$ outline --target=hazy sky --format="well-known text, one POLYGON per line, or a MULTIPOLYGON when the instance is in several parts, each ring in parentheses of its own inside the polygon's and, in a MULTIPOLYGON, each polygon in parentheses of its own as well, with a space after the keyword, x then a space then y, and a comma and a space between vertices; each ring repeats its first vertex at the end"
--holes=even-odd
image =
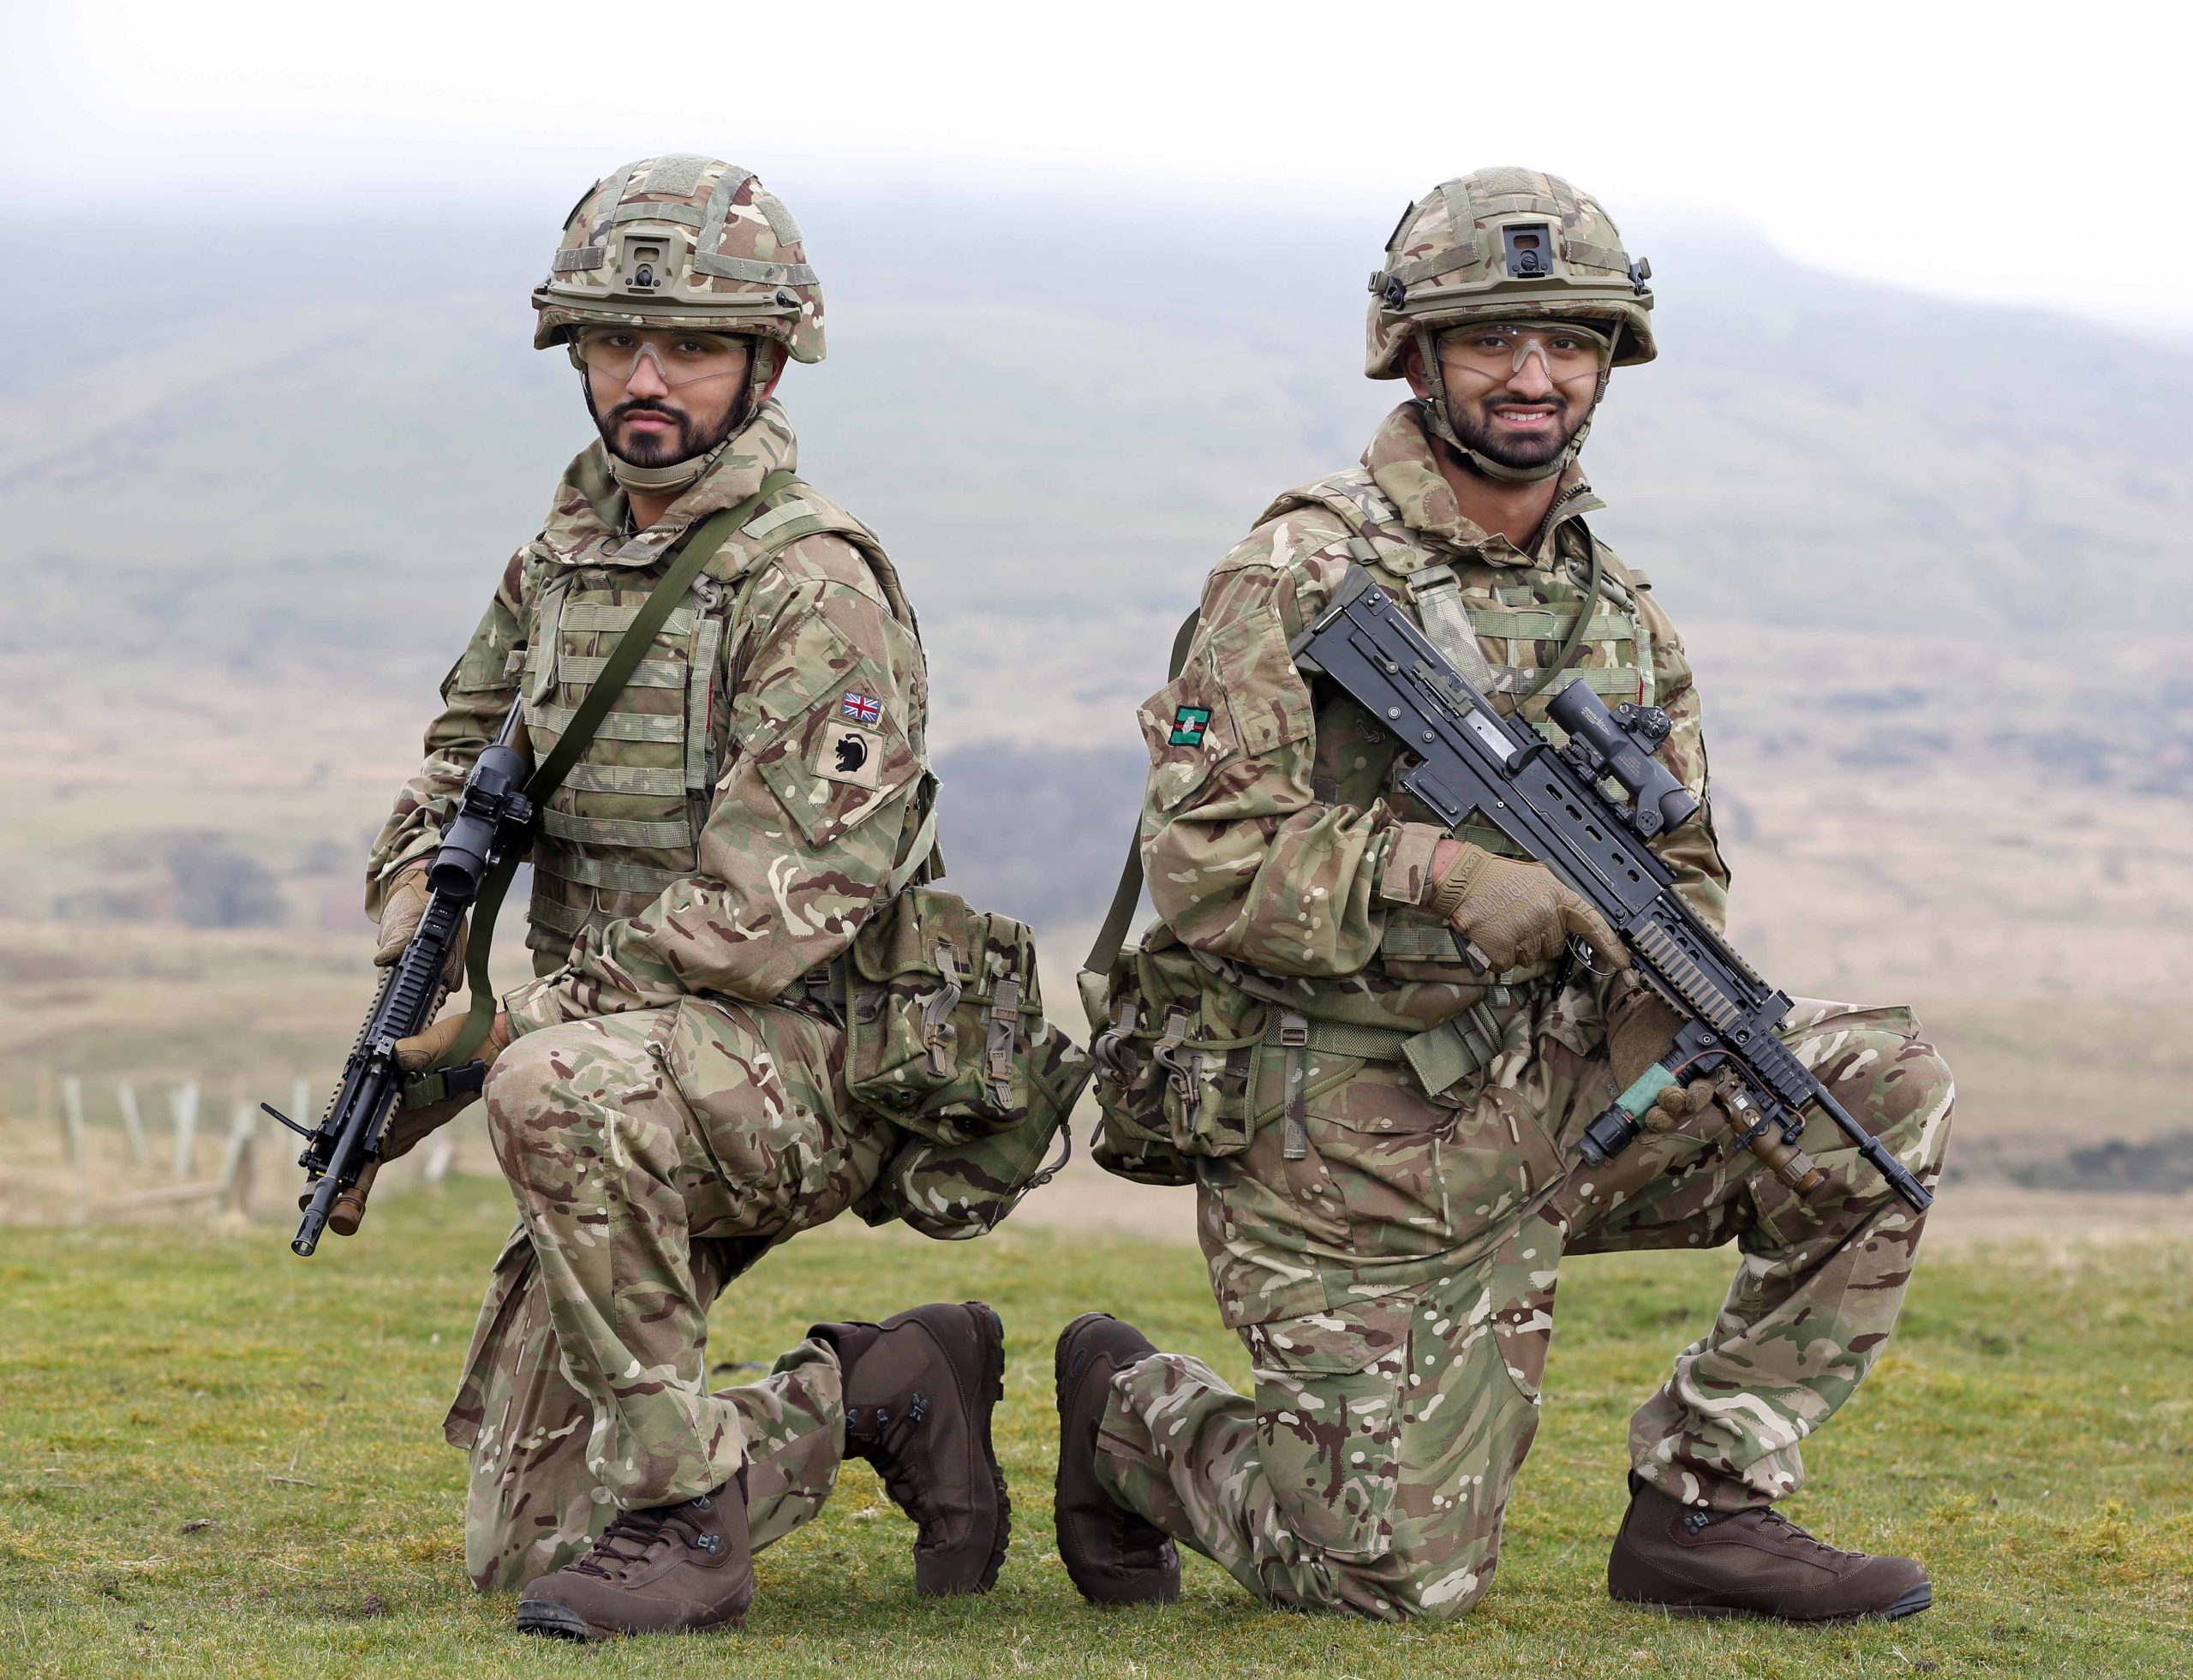
POLYGON ((1610 204, 1702 210, 1748 222, 1807 262, 1959 295, 2050 303, 2183 331, 2193 325, 2193 217, 2185 208, 2186 69, 2193 48, 2186 9, 2104 1, 2047 9, 1925 3, 1811 6, 1562 3, 1559 7, 1151 4, 834 3, 828 0, 642 9, 547 0, 517 5, 395 0, 332 8, 254 0, 6 0, 0 3, 0 133, 9 198, 61 216, 97 251, 124 206, 185 205, 207 194, 247 206, 429 194, 445 210, 484 194, 558 218, 591 177, 632 154, 712 150, 757 170, 797 205, 800 183, 865 173, 902 192, 939 167, 971 182, 1055 181, 1063 194, 1204 195, 1233 188, 1282 208, 1293 195, 1378 206, 1368 259, 1401 202, 1446 176, 1496 162, 1553 168, 1610 204))

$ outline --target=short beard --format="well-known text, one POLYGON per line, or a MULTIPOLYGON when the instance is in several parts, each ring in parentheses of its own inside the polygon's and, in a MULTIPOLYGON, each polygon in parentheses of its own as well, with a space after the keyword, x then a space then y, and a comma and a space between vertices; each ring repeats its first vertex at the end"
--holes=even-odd
MULTIPOLYGON (((745 421, 748 402, 744 392, 711 433, 704 433, 687 413, 653 400, 634 399, 618 404, 606 416, 595 413, 598 429, 609 451, 630 465, 645 469, 669 466, 707 454, 734 433, 745 421), (629 450, 618 447, 614 439, 617 428, 626 417, 642 411, 668 416, 678 427, 675 443, 642 434, 636 435, 629 450)), ((594 407, 590 389, 587 398, 590 412, 594 407)))
POLYGON ((1503 467, 1521 470, 1539 467, 1557 457, 1569 447, 1579 427, 1570 418, 1569 400, 1557 393, 1551 401, 1558 405, 1558 416, 1563 421, 1557 433, 1502 439, 1491 431, 1491 410, 1498 404, 1497 397, 1481 400, 1479 413, 1466 415, 1450 396, 1446 403, 1449 418, 1456 436, 1466 448, 1503 467))

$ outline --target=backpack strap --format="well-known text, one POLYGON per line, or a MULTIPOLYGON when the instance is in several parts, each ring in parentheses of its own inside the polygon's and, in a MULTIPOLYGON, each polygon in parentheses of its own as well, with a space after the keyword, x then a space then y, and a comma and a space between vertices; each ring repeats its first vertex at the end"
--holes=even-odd
MULTIPOLYGON (((1139 820, 1138 816, 1125 864, 1108 911, 1085 963, 1085 972, 1107 972, 1122 951, 1144 883, 1144 873, 1139 850, 1139 820)), ((1177 679, 1183 668, 1200 620, 1199 609, 1191 612, 1179 627, 1169 657, 1168 683, 1177 679)))
MULTIPOLYGON (((618 642, 553 749, 528 779, 524 792, 537 810, 544 807, 581 756, 670 613, 680 604, 705 566, 730 538, 776 495, 797 481, 790 469, 780 469, 767 475, 754 495, 700 522, 687 535, 672 563, 618 642)), ((502 859, 484 882, 473 907, 465 965, 471 1000, 465 1025, 437 1067, 451 1069, 473 1059, 491 1028, 499 1004, 489 983, 488 968, 496 917, 521 858, 515 851, 502 859)), ((803 535, 795 521, 784 527, 792 532, 777 548, 803 535)))

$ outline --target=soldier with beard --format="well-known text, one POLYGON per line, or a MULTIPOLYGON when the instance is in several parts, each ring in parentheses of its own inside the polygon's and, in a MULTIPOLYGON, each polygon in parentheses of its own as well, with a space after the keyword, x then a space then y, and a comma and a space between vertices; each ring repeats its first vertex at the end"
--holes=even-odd
MULTIPOLYGON (((1201 1235, 1221 1314, 1252 1356, 1252 1395, 1102 1313, 1070 1324, 1057 1347, 1060 1550, 1084 1593, 1107 1603, 1167 1599, 1178 1592, 1177 1541, 1206 1554, 1267 1603, 1394 1618, 1461 1615, 1491 1584, 1509 1488, 1534 1433, 1559 1263, 1565 1253, 1737 1244, 1742 1259, 1724 1310, 1632 1420, 1628 1504, 1608 1566, 1615 1598, 1696 1615, 1752 1612, 1802 1622, 1903 1616, 1932 1601, 1919 1564, 1830 1547, 1772 1509, 1802 1478, 1799 1444, 1849 1398, 1889 1338, 1922 1224, 1823 1117, 1802 1138, 1826 1183, 1801 1198, 1730 1138, 1709 1082, 1670 1087, 1637 1145, 1604 1167, 1582 1164, 1581 1128, 1672 1043, 1673 1013, 1627 975, 1620 944, 1596 913, 1489 824, 1450 834, 1397 786, 1408 761, 1379 720, 1296 670, 1288 647, 1359 565, 1483 692, 1535 723, 1569 681, 1669 714, 1664 761, 1703 803, 1709 792, 1700 701, 1682 644, 1642 572, 1616 559, 1586 523, 1599 507, 1576 458, 1612 369, 1653 358, 1647 278, 1598 204, 1554 176, 1503 168, 1446 182, 1406 210, 1371 281, 1368 374, 1410 386, 1354 468, 1285 494, 1210 575, 1180 676, 1141 710, 1151 760, 1140 836, 1157 924, 1109 982, 1114 1048, 1145 1025, 1133 997, 1165 996, 1150 1057, 1164 1094, 1136 1160, 1198 1184, 1201 1235)), ((1800 1001, 1784 1031, 1790 1048, 1924 1183, 1939 1174, 1952 1103, 1950 1075, 1907 1010, 1800 1001)), ((1729 880, 1708 804, 1655 846, 1694 910, 1718 927, 1729 880)), ((1134 1069, 1100 1039, 1099 1057, 1131 1084, 1134 1069)))
MULTIPOLYGON (((553 749, 654 585, 703 523, 732 529, 666 620, 541 816, 529 924, 537 978, 506 995, 485 1045, 487 1121, 521 1219, 495 1270, 446 1435, 471 1456, 466 1562, 480 1589, 522 1589, 520 1629, 571 1637, 737 1625, 754 1593, 753 1553, 816 1514, 846 1454, 866 1457, 919 1528, 915 1581, 928 1593, 987 1590, 1005 1551, 1008 1512, 989 1434, 1003 1360, 998 1318, 983 1304, 924 1306, 881 1323, 821 1324, 760 1382, 713 1394, 706 1384, 706 1314, 718 1292, 771 1247, 851 1209, 872 1220, 953 1204, 939 1181, 999 1181, 980 1142, 955 1157, 912 1141, 847 1098, 843 1025, 824 980, 829 965, 928 858, 927 679, 914 615, 874 535, 793 473, 797 445, 774 392, 787 362, 822 359, 822 298, 791 213, 750 172, 712 158, 672 154, 625 165, 581 196, 534 302, 536 345, 568 353, 601 436, 565 469, 542 530, 517 550, 444 690, 425 758, 372 851, 369 905, 392 963, 421 917, 427 866, 469 766, 517 701, 535 763, 553 749)), ((400 1115, 388 1153, 398 1153, 464 1106, 457 1097, 400 1115)), ((401 1047, 410 1067, 436 1066, 463 1023, 453 1015, 401 1047)))

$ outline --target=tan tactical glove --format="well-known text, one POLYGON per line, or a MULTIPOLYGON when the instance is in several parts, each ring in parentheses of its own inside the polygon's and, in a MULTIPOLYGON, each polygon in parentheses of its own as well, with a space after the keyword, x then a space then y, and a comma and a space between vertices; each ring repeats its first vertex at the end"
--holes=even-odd
MULTIPOLYGON (((397 875, 385 884, 379 924, 379 943, 373 960, 377 966, 392 967, 399 960, 423 917, 432 894, 427 877, 430 859, 422 858, 403 867, 397 875)), ((453 990, 463 979, 466 923, 461 918, 444 972, 444 983, 453 990)))
POLYGON ((1639 1118, 1639 1124, 1654 1133, 1685 1130, 1700 1136, 1718 1129, 1725 1123, 1725 1116, 1718 1115, 1703 1126, 1688 1124, 1715 1104, 1718 1094, 1716 1079, 1703 1077, 1685 1084, 1672 1085, 1661 1091, 1652 1105, 1639 1118))
POLYGON ((1616 969, 1630 966, 1630 960, 1610 926, 1577 894, 1566 887, 1542 863, 1505 858, 1465 841, 1432 887, 1425 906, 1449 921, 1496 974, 1521 966, 1549 963, 1558 958, 1569 935, 1581 937, 1616 969))
POLYGON ((1620 983, 1607 1006, 1608 1055, 1617 1089, 1625 1091, 1652 1065, 1669 1055, 1683 1019, 1653 989, 1641 979, 1620 983))
MULTIPOLYGON (((1649 984, 1635 978, 1616 984, 1608 1004, 1608 1055, 1616 1090, 1623 1091, 1670 1052, 1683 1019, 1649 984)), ((1712 1134, 1724 1123, 1725 1115, 1705 1116, 1717 1097, 1717 1080, 1700 1077, 1664 1088, 1637 1121, 1643 1128, 1654 1133, 1681 1131, 1698 1138, 1712 1134)))
POLYGON ((1826 1174, 1799 1145, 1784 1140, 1779 1127, 1770 1125, 1757 1136, 1750 1135, 1760 1113, 1736 1079, 1725 1070, 1717 1076, 1703 1077, 1664 1089, 1640 1118, 1640 1126, 1655 1133, 1681 1133, 1700 1139, 1722 1133, 1726 1139, 1749 1139, 1746 1145, 1753 1156, 1799 1196, 1808 1196, 1827 1181, 1826 1174))
MULTIPOLYGON (((385 1128, 381 1159, 396 1159, 479 1100, 479 1092, 469 1092, 416 1108, 396 1107, 385 1128)), ((468 1017, 463 1011, 446 1015, 417 1035, 399 1041, 395 1048, 399 1066, 407 1073, 426 1073, 457 1040, 468 1017)), ((499 1010, 475 1057, 489 1068, 511 1041, 508 1016, 499 1010)))

